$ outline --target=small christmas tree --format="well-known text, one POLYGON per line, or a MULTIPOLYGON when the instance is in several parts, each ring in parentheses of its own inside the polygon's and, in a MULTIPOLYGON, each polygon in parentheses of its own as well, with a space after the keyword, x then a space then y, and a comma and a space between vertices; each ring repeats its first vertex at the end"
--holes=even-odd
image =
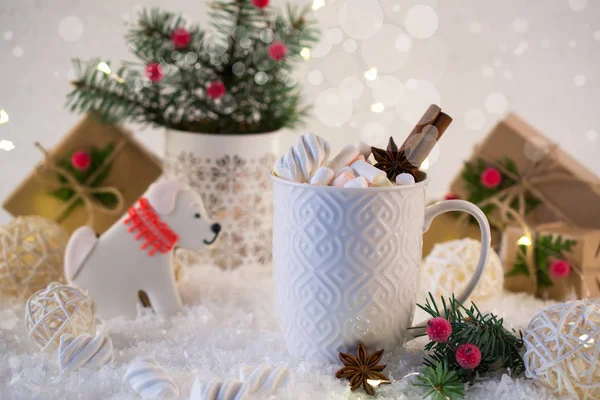
POLYGON ((188 26, 180 16, 157 9, 145 10, 140 13, 138 21, 127 31, 126 40, 141 63, 125 63, 114 72, 109 63, 99 59, 86 62, 74 60, 78 76, 68 101, 73 112, 96 112, 104 121, 117 122, 125 120, 156 125, 183 131, 210 133, 262 133, 296 125, 308 110, 300 105, 300 92, 291 73, 294 63, 309 52, 311 46, 317 40, 318 32, 313 22, 307 19, 308 8, 301 10, 288 6, 285 16, 279 15, 268 6, 269 0, 215 0, 210 3, 210 15, 212 30, 206 31, 196 26, 188 26))

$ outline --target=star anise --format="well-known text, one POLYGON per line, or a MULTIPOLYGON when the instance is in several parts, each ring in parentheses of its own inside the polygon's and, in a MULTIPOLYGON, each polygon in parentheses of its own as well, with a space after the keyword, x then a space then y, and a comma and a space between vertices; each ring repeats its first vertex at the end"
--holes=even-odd
POLYGON ((386 150, 380 149, 373 147, 371 149, 376 162, 374 165, 377 168, 386 172, 388 178, 394 183, 397 176, 402 173, 409 173, 416 178, 416 174, 419 168, 416 166, 411 164, 407 158, 404 150, 399 150, 392 137, 391 136, 386 150))
POLYGON ((340 352, 338 356, 345 366, 335 373, 338 379, 347 379, 350 381, 351 391, 354 391, 362 385, 366 393, 373 396, 375 395, 373 384, 390 384, 389 379, 382 372, 386 367, 386 365, 378 365, 383 356, 384 350, 379 350, 368 356, 365 347, 359 342, 356 352, 356 356, 340 352))

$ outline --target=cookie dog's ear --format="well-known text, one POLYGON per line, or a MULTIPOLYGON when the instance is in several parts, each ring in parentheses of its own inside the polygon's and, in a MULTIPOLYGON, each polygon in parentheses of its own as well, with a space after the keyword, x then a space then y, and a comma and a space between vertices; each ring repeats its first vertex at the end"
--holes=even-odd
POLYGON ((173 212, 175 208, 178 194, 182 191, 186 189, 186 185, 180 182, 172 180, 160 180, 150 185, 145 195, 146 198, 152 207, 157 213, 165 215, 173 212))

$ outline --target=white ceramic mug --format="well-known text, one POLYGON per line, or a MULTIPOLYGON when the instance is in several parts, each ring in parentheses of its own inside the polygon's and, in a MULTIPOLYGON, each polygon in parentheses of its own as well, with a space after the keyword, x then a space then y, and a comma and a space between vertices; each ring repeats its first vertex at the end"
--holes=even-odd
POLYGON ((337 361, 339 351, 352 351, 359 341, 373 349, 390 349, 401 344, 413 334, 408 332, 413 318, 420 277, 420 265, 422 257, 422 236, 435 216, 448 211, 465 211, 474 216, 481 229, 481 253, 477 269, 464 292, 457 297, 460 302, 466 300, 478 282, 487 262, 490 245, 490 228, 484 213, 473 204, 460 200, 443 201, 426 207, 426 189, 429 179, 423 174, 423 180, 413 185, 370 188, 343 188, 294 183, 274 176, 274 217, 273 258, 277 309, 284 338, 291 354, 305 359, 337 361))

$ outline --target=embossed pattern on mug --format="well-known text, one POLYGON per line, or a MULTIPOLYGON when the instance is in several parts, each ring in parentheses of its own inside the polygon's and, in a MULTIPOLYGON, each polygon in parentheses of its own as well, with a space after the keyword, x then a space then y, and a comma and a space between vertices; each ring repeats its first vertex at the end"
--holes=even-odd
POLYGON ((375 195, 363 192, 305 190, 299 186, 275 184, 275 218, 282 219, 275 224, 274 239, 274 258, 276 290, 279 318, 291 353, 311 359, 325 359, 337 360, 337 351, 347 351, 360 341, 369 346, 382 347, 401 343, 412 320, 417 292, 424 210, 424 190, 417 190, 380 192, 375 195))
POLYGON ((213 263, 224 269, 233 269, 245 264, 270 264, 272 257, 272 195, 269 175, 276 158, 275 154, 267 153, 258 158, 243 158, 238 155, 228 155, 215 159, 200 157, 191 152, 183 151, 176 156, 166 157, 165 162, 165 172, 167 176, 177 179, 189 185, 202 195, 205 206, 212 219, 221 224, 223 228, 219 238, 210 250, 201 252, 182 252, 181 258, 187 263, 213 263))

